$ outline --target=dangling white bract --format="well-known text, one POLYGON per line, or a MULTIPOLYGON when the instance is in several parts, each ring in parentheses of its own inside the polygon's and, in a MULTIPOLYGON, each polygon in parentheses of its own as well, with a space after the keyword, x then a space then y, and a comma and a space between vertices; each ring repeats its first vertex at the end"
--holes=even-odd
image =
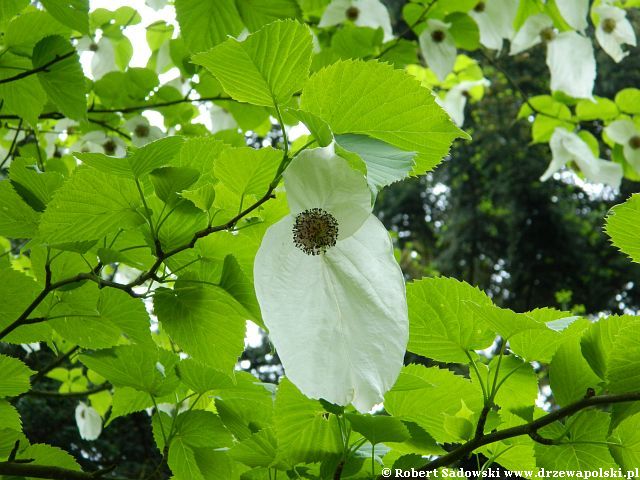
POLYGON ((515 35, 511 43, 510 50, 510 54, 514 55, 526 50, 538 44, 543 41, 541 33, 548 29, 553 29, 553 20, 545 14, 537 14, 527 18, 527 19, 515 35))
POLYGON ((615 142, 623 146, 624 157, 635 170, 640 174, 640 129, 637 128, 633 121, 629 120, 618 120, 613 122, 604 129, 605 133, 615 142))
POLYGON ((94 409, 83 402, 79 402, 75 410, 75 419, 81 439, 92 441, 98 438, 102 430, 102 419, 99 413, 94 409))
POLYGON ((622 45, 626 44, 636 47, 636 38, 635 33, 631 24, 626 17, 626 12, 622 9, 613 6, 603 5, 594 9, 595 13, 599 18, 598 24, 596 28, 596 37, 601 47, 615 62, 619 62, 630 53, 622 50, 622 45))
POLYGON ((592 99, 592 92, 596 74, 596 64, 592 44, 589 39, 573 31, 558 33, 555 38, 548 43, 546 62, 550 71, 552 91, 561 91, 572 97, 592 99))
POLYGON ((480 32, 480 43, 490 49, 501 50, 504 39, 511 39, 514 33, 513 25, 518 9, 518 2, 515 0, 488 0, 484 1, 479 1, 476 5, 469 13, 478 25, 480 32))
POLYGON ((77 48, 83 57, 86 52, 91 54, 91 73, 93 80, 97 80, 101 78, 107 73, 117 69, 115 58, 115 51, 111 40, 104 36, 96 43, 90 37, 84 37, 77 41, 77 48))
POLYGON ((438 102, 450 116, 457 126, 462 126, 464 122, 464 111, 469 93, 471 89, 479 86, 486 87, 490 85, 490 82, 485 78, 475 81, 463 81, 456 85, 448 91, 443 99, 438 101, 438 102))
POLYGON ((288 377, 305 395, 341 405, 353 404, 360 412, 369 411, 393 385, 401 369, 408 339, 408 317, 403 274, 394 258, 391 240, 384 226, 371 212, 371 195, 364 176, 350 168, 346 160, 334 154, 333 147, 304 151, 292 161, 284 175, 290 214, 267 230, 256 256, 254 267, 254 283, 264 320, 288 377))
POLYGON ((436 75, 440 81, 444 81, 446 77, 453 69, 456 59, 457 51, 454 40, 449 33, 450 24, 434 19, 428 19, 426 29, 419 35, 419 42, 422 54, 428 66, 436 75))
POLYGON ((378 0, 333 0, 326 8, 322 16, 318 25, 320 27, 327 27, 337 25, 348 22, 352 22, 358 27, 382 28, 385 42, 392 40, 394 38, 389 13, 385 5, 378 0))
POLYGON ((567 23, 576 30, 583 31, 587 26, 587 16, 589 8, 589 0, 556 0, 556 4, 562 16, 567 23))
POLYGON ((140 114, 128 120, 125 124, 125 128, 131 133, 131 142, 137 147, 141 147, 149 143, 164 137, 163 131, 159 128, 155 126, 151 126, 148 119, 140 114))
POLYGON ((621 165, 617 163, 599 159, 592 152, 587 143, 576 134, 558 126, 554 131, 550 140, 550 145, 552 156, 552 160, 547 169, 540 178, 541 181, 545 181, 567 164, 572 161, 576 163, 585 177, 590 182, 607 184, 615 188, 619 188, 623 173, 621 165))

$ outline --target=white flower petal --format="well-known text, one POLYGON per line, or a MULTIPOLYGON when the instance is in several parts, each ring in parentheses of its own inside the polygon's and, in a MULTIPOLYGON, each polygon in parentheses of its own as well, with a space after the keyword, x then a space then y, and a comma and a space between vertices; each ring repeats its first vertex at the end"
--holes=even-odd
POLYGON ((322 16, 318 25, 320 27, 327 27, 340 24, 346 21, 346 12, 352 5, 352 0, 333 0, 326 8, 322 16))
POLYGON ((588 26, 587 17, 589 6, 589 0, 556 0, 556 4, 562 16, 567 23, 576 30, 582 31, 588 26))
POLYGON ((466 105, 467 98, 462 91, 451 89, 440 103, 445 110, 457 126, 462 126, 464 119, 464 109, 466 105))
POLYGON ((212 134, 222 130, 233 129, 238 127, 237 123, 234 117, 225 109, 214 104, 212 104, 210 110, 210 116, 212 124, 212 134))
POLYGON ((597 159, 597 166, 596 173, 584 172, 587 179, 592 183, 600 183, 609 185, 616 189, 619 188, 623 175, 623 169, 621 165, 617 163, 600 159, 597 159))
POLYGON ((571 159, 571 155, 564 145, 563 140, 569 135, 574 135, 562 128, 556 128, 553 133, 549 142, 552 155, 552 159, 548 167, 540 178, 541 181, 545 181, 551 177, 555 173, 564 167, 571 159))
POLYGON ((319 256, 308 256, 292 244, 293 218, 289 216, 268 229, 256 257, 254 271, 256 292, 269 333, 285 369, 285 373, 304 394, 312 398, 322 398, 339 405, 353 404, 360 412, 365 412, 382 400, 384 394, 394 383, 401 368, 408 338, 408 320, 403 276, 393 256, 392 245, 386 229, 372 214, 359 231, 319 256))
POLYGON ((102 420, 99 413, 94 409, 83 402, 79 402, 75 410, 75 418, 79 433, 82 439, 91 441, 92 440, 96 440, 99 436, 102 430, 102 420))
POLYGON ((354 7, 359 9, 360 14, 354 23, 358 26, 363 27, 378 28, 382 28, 384 33, 383 41, 388 42, 394 38, 390 17, 387 7, 384 4, 377 0, 357 0, 352 2, 354 7))
POLYGON ((526 50, 540 43, 542 40, 540 36, 540 32, 547 28, 553 28, 553 21, 545 14, 537 14, 528 18, 514 37, 511 43, 510 50, 510 54, 514 55, 526 50))
POLYGON ((102 37, 97 44, 97 49, 95 52, 91 61, 91 71, 95 81, 99 79, 109 72, 117 69, 115 62, 115 52, 111 41, 106 37, 102 37))
POLYGON ((457 50, 453 38, 449 33, 449 29, 451 25, 434 19, 427 20, 427 28, 423 31, 419 37, 419 42, 422 54, 429 67, 436 74, 440 81, 444 81, 447 76, 453 69, 456 60, 457 50), (441 41, 434 41, 433 36, 434 32, 439 32, 443 36, 441 41))
POLYGON ((488 48, 498 50, 502 48, 504 38, 508 39, 512 38, 514 32, 513 28, 513 24, 518 8, 518 2, 513 0, 486 0, 484 12, 477 12, 472 9, 469 13, 478 25, 480 32, 480 42, 488 48))
POLYGON ((634 123, 630 120, 618 120, 613 122, 604 129, 605 133, 615 142, 619 144, 627 144, 632 137, 640 134, 637 130, 634 123))
POLYGON ((162 9, 163 8, 168 4, 168 0, 145 0, 145 4, 153 9, 157 11, 162 9))
POLYGON ((619 62, 630 53, 622 50, 622 44, 636 45, 636 37, 630 22, 626 19, 626 15, 625 11, 619 8, 611 6, 601 6, 594 9, 594 12, 599 16, 599 20, 596 30, 596 37, 601 47, 615 62, 619 62), (611 31, 605 31, 606 22, 614 22, 614 29, 611 31))
POLYGON ((625 159, 639 174, 640 172, 640 149, 635 149, 630 146, 628 142, 623 145, 623 151, 625 159))
POLYGON ((332 214, 338 222, 339 233, 338 238, 343 239, 353 234, 363 223, 371 212, 371 194, 364 175, 350 168, 346 160, 334 154, 333 146, 328 147, 305 150, 293 160, 283 175, 290 211, 294 217, 300 212, 313 208, 320 208, 332 214))
POLYGON ((548 43, 547 56, 546 61, 551 73, 551 91, 561 91, 575 98, 583 98, 592 99, 592 92, 596 74, 596 64, 591 40, 572 31, 559 33, 555 39, 548 43))

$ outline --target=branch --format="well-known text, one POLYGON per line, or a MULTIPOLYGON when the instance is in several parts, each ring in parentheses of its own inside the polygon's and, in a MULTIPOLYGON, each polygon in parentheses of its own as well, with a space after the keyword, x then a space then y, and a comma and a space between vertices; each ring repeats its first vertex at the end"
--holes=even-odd
POLYGON ((75 392, 59 392, 53 391, 35 390, 31 390, 23 394, 26 396, 43 397, 73 398, 83 397, 87 396, 104 391, 109 390, 113 387, 111 384, 107 382, 92 388, 85 391, 75 392))
POLYGON ((18 126, 12 142, 3 161, 0 164, 0 169, 2 169, 12 155, 17 142, 17 140, 19 136, 22 129, 22 125, 23 121, 24 120, 20 119, 18 126))
POLYGON ((32 382, 35 382, 41 379, 48 373, 60 365, 66 360, 72 356, 79 348, 79 346, 75 346, 67 352, 56 359, 41 370, 34 374, 32 378, 32 382))
POLYGON ((88 121, 90 122, 103 127, 104 128, 115 133, 124 138, 131 140, 132 138, 130 135, 124 132, 117 128, 112 126, 107 123, 97 119, 88 117, 88 121))
POLYGON ((5 78, 0 80, 0 84, 10 83, 11 82, 16 81, 41 72, 46 72, 49 67, 65 59, 70 57, 77 52, 73 50, 63 55, 56 55, 55 58, 39 67, 29 70, 20 73, 14 76, 5 78))
POLYGON ((107 478, 110 480, 128 480, 128 479, 110 476, 106 477, 115 467, 110 467, 92 472, 85 472, 63 468, 55 466, 35 465, 28 463, 21 463, 17 460, 13 461, 0 462, 0 475, 48 479, 57 480, 94 480, 102 478, 107 478))
POLYGON ((393 43, 384 49, 377 55, 372 58, 378 59, 393 49, 397 47, 403 37, 414 29, 417 25, 421 23, 427 15, 430 10, 435 4, 438 0, 432 0, 424 9, 418 18, 402 32, 397 36, 393 43))
POLYGON ((419 470, 427 471, 440 467, 449 466, 464 458, 475 450, 483 446, 517 436, 536 434, 538 430, 554 422, 572 415, 584 409, 599 405, 636 401, 640 401, 640 392, 631 392, 627 393, 585 397, 581 400, 546 415, 526 424, 494 432, 480 437, 476 437, 468 442, 461 445, 450 452, 428 463, 419 470))

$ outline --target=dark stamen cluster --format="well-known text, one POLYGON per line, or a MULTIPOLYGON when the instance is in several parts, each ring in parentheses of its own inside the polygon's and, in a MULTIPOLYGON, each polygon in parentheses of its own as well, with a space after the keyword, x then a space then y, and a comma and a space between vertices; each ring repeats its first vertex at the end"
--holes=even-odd
POLYGON ((553 28, 549 27, 544 29, 540 32, 540 36, 542 40, 542 41, 546 43, 551 41, 555 38, 556 34, 553 28))
POLYGON ((436 30, 431 33, 432 40, 437 43, 441 42, 445 39, 445 35, 446 36, 444 32, 440 30, 436 30))
POLYGON ((299 213, 296 217, 293 229, 293 235, 294 245, 308 255, 318 255, 321 253, 325 253, 328 248, 336 245, 338 234, 338 223, 333 215, 320 208, 312 208, 299 213))
POLYGON ((601 25, 604 32, 609 34, 611 33, 615 30, 616 26, 616 21, 612 18, 607 18, 603 20, 601 25))
POLYGON ((354 21, 358 19, 360 11, 357 7, 350 6, 346 11, 346 16, 350 21, 354 21))
POLYGON ((640 136, 636 135, 632 137, 631 137, 628 142, 630 147, 633 149, 640 149, 640 136))
POLYGON ((115 153, 117 145, 116 144, 114 140, 110 139, 109 139, 102 145, 104 150, 105 154, 109 155, 113 155, 115 153))
POLYGON ((486 6, 485 2, 481 1, 477 3, 474 8, 474 11, 480 13, 485 11, 486 6))
POLYGON ((135 128, 134 132, 137 137, 141 138, 145 138, 149 136, 150 130, 148 126, 144 124, 138 124, 135 128))

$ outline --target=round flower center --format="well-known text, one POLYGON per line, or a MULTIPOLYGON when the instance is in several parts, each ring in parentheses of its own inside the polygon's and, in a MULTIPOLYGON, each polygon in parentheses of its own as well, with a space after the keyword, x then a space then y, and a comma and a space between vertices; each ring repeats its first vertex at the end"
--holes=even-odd
POLYGON ((89 50, 93 52, 96 52, 98 49, 98 45, 94 42, 92 42, 89 46, 89 50))
POLYGON ((296 217, 293 229, 293 235, 294 245, 308 255, 318 255, 321 253, 325 253, 328 248, 336 245, 338 234, 338 223, 334 216, 322 209, 318 208, 312 208, 299 213, 296 217))
POLYGON ((462 90, 462 96, 468 99, 471 97, 471 96, 468 90, 464 90, 463 92, 462 90))
POLYGON ((144 124, 138 124, 135 128, 134 132, 137 137, 144 138, 148 137, 148 136, 150 132, 149 126, 148 126, 144 124))
POLYGON ((631 148, 635 150, 636 149, 640 149, 640 137, 639 135, 635 135, 629 139, 628 143, 631 148))
POLYGON ((109 139, 102 145, 104 150, 105 154, 110 155, 114 154, 116 149, 116 144, 114 140, 110 139, 109 139))
POLYGON ((477 3, 474 8, 474 11, 479 13, 485 11, 486 6, 485 2, 480 1, 480 2, 477 3))
POLYGON ((616 21, 611 18, 607 18, 603 20, 601 25, 604 32, 609 34, 613 32, 615 30, 616 26, 616 21))
POLYGON ((353 6, 350 6, 346 11, 346 16, 349 20, 354 21, 358 19, 360 12, 358 8, 353 6))
POLYGON ((445 37, 445 33, 444 32, 440 30, 436 30, 431 33, 432 40, 437 43, 439 43, 443 41, 445 37))
POLYGON ((555 37, 555 32, 553 28, 549 27, 544 29, 540 32, 540 36, 543 42, 548 42, 552 41, 555 37))

